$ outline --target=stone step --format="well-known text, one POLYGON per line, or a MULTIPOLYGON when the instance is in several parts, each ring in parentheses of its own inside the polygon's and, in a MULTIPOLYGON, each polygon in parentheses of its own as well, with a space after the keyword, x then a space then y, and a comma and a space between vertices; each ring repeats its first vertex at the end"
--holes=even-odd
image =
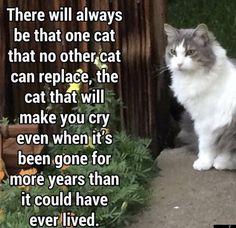
POLYGON ((152 189, 153 193, 150 208, 137 217, 137 223, 135 223, 129 228, 203 228, 213 228, 213 224, 236 224, 236 171, 219 171, 212 169, 208 171, 197 171, 192 168, 192 164, 197 157, 198 156, 186 148, 188 147, 178 148, 179 149, 166 150, 162 152, 158 159, 158 165, 161 170, 158 176, 152 183, 152 189))

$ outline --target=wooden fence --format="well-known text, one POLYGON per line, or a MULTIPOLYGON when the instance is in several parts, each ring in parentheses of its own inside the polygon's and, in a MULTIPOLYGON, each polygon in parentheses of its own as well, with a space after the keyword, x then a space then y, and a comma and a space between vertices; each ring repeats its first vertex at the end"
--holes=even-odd
POLYGON ((169 99, 167 83, 164 75, 159 75, 157 69, 163 66, 164 46, 163 24, 165 19, 165 0, 73 0, 54 0, 48 1, 38 0, 24 0, 20 1, 14 0, 2 0, 0 3, 0 65, 0 115, 9 116, 13 118, 17 117, 19 113, 24 112, 31 113, 38 112, 41 107, 38 105, 25 105, 23 101, 25 92, 34 92, 42 90, 42 85, 38 84, 26 85, 13 85, 10 81, 10 76, 11 72, 55 72, 64 67, 67 71, 73 72, 80 67, 91 72, 91 64, 63 63, 59 62, 53 63, 21 63, 13 64, 8 62, 7 57, 7 49, 16 47, 22 51, 31 49, 48 51, 52 50, 58 53, 72 49, 76 47, 83 51, 99 50, 101 44, 103 50, 109 51, 117 49, 121 49, 122 53, 122 64, 110 64, 111 71, 115 71, 119 73, 120 77, 120 83, 113 88, 116 93, 122 100, 125 105, 120 108, 121 126, 134 135, 152 138, 154 155, 157 155, 166 143, 169 127, 169 99), (6 11, 6 7, 12 7, 17 6, 22 10, 50 10, 57 9, 61 6, 72 6, 74 10, 81 10, 87 5, 89 9, 106 10, 121 10, 123 13, 123 23, 114 23, 110 27, 105 23, 47 22, 8 22, 8 16, 6 11), (46 30, 55 30, 59 28, 63 31, 89 31, 115 29, 117 36, 117 41, 115 44, 81 43, 69 43, 63 42, 62 44, 52 43, 34 43, 36 42, 14 44, 12 35, 13 27, 19 28, 23 31, 27 31, 32 32, 36 28, 42 27, 46 30))

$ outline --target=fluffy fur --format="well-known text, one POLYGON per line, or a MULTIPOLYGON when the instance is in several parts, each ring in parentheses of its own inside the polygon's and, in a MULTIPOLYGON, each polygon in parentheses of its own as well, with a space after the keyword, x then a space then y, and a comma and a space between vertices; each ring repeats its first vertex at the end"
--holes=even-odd
POLYGON ((214 166, 217 169, 236 169, 236 69, 231 60, 226 56, 226 52, 216 40, 213 34, 208 29, 206 25, 202 24, 198 25, 196 29, 178 29, 166 24, 165 29, 168 39, 168 44, 166 48, 166 62, 172 76, 172 83, 171 88, 178 100, 186 109, 194 122, 194 128, 198 137, 198 147, 199 149, 198 158, 193 165, 194 169, 199 170, 207 170, 214 166))

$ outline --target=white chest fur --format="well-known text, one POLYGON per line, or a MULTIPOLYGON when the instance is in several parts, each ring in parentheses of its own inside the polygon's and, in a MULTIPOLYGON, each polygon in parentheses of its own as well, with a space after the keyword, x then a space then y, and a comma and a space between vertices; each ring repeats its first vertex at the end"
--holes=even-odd
POLYGON ((172 83, 171 87, 180 103, 184 105, 187 110, 195 121, 196 130, 203 131, 208 131, 212 132, 216 129, 230 123, 233 115, 236 111, 236 71, 235 67, 231 64, 229 60, 225 57, 226 58, 217 59, 221 61, 214 66, 210 72, 205 72, 200 70, 197 72, 190 73, 186 73, 179 71, 172 73, 172 83))

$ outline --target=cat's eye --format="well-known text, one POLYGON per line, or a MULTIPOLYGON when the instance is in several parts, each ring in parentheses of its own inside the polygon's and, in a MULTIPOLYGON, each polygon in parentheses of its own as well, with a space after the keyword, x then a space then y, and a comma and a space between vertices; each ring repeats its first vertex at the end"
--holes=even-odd
POLYGON ((176 55, 176 50, 172 49, 171 48, 170 52, 172 55, 176 55))
POLYGON ((186 56, 189 56, 194 54, 195 52, 195 50, 191 49, 186 52, 186 56))

